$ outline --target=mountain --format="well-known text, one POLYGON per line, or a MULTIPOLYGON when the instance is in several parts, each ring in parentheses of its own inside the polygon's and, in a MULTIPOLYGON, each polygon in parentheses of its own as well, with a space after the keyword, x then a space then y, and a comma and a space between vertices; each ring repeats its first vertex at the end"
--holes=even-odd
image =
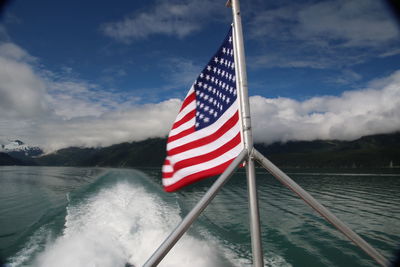
POLYGON ((34 163, 35 162, 31 159, 38 156, 39 156, 43 154, 43 150, 40 148, 36 146, 30 146, 19 140, 14 140, 7 144, 4 144, 0 145, 0 152, 6 153, 14 158, 24 162, 29 165, 33 165, 34 163))
POLYGON ((25 163, 19 160, 12 157, 6 153, 0 152, 0 166, 4 166, 19 165, 26 165, 25 163))
POLYGON ((400 166, 400 132, 396 133, 365 136, 353 141, 326 140, 306 141, 293 141, 285 143, 275 143, 270 145, 256 144, 255 147, 277 165, 283 168, 295 168, 299 167, 304 168, 372 168, 393 167, 400 166))
POLYGON ((96 166, 119 167, 134 167, 157 166, 161 166, 165 156, 165 152, 166 140, 161 138, 153 138, 142 141, 118 144, 102 148, 86 148, 72 147, 58 150, 54 153, 42 156, 35 159, 35 162, 40 165, 55 166, 96 166))
MULTIPOLYGON (((269 145, 263 144, 255 144, 256 148, 278 166, 282 168, 381 168, 400 166, 400 133, 394 133, 390 134, 385 134, 366 136, 353 141, 326 140, 304 141, 293 141, 285 143, 274 143, 269 145)), ((59 150, 54 153, 35 158, 35 163, 39 165, 58 166, 95 166, 118 167, 134 167, 161 166, 165 157, 165 153, 166 139, 160 138, 154 138, 138 142, 123 143, 102 148, 86 148, 72 147, 59 150)))

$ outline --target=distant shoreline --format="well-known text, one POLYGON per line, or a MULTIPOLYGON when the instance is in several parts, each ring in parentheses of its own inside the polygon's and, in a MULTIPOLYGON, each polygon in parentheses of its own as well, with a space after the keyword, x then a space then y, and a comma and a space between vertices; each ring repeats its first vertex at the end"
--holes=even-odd
MULTIPOLYGON (((270 159, 273 163, 283 169, 320 169, 353 170, 375 169, 390 170, 396 172, 400 169, 400 132, 399 133, 385 134, 366 136, 353 141, 326 140, 304 141, 290 141, 286 143, 261 144, 256 142, 255 148, 270 159)), ((131 167, 136 168, 162 166, 165 156, 166 138, 153 138, 142 141, 123 143, 101 148, 92 148, 72 147, 61 149, 53 153, 37 157, 26 157, 25 155, 0 153, 0 165, 56 166, 93 167, 131 167)))

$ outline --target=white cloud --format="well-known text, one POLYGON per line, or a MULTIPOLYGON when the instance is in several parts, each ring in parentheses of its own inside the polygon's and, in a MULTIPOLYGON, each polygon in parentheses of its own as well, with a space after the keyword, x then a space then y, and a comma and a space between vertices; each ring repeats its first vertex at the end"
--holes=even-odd
POLYGON ((27 52, 12 43, 5 43, 0 45, 0 112, 3 118, 8 117, 20 116, 25 118, 37 115, 46 111, 46 106, 44 102, 44 83, 34 72, 32 65, 29 63, 33 58, 27 54, 27 52))
POLYGON ((385 7, 383 2, 371 0, 327 0, 329 1, 312 2, 280 3, 278 7, 256 12, 250 20, 250 37, 258 42, 265 42, 267 52, 253 57, 254 67, 284 67, 339 68, 354 65, 375 57, 384 57, 398 54, 398 49, 400 38, 400 33, 395 21, 385 7))
MULTIPOLYGON (((121 142, 142 140, 151 137, 162 137, 167 135, 181 104, 180 100, 172 99, 152 104, 139 104, 133 94, 104 90, 98 85, 66 77, 61 78, 57 75, 43 69, 35 69, 35 61, 27 52, 14 44, 9 44, 5 46, 0 45, 0 97, 0 140, 17 138, 29 143, 42 146, 48 151, 70 146, 105 146, 121 142)), ((400 130, 400 70, 385 78, 374 80, 363 90, 348 91, 337 97, 330 96, 316 97, 303 101, 299 101, 287 98, 269 98, 254 96, 250 99, 255 140, 270 143, 276 141, 325 139, 353 139, 366 135, 400 130)), ((360 79, 358 75, 350 71, 348 75, 350 79, 360 79)), ((187 62, 182 62, 183 66, 193 66, 187 62)))
POLYGON ((336 0, 334 1, 327 1, 316 3, 301 9, 298 14, 298 27, 293 30, 293 34, 299 38, 307 39, 319 36, 340 42, 346 46, 375 46, 398 39, 399 32, 394 21, 389 18, 382 2, 371 0, 336 0))
POLYGON ((302 102, 287 98, 267 98, 256 96, 250 98, 255 141, 270 143, 277 141, 300 140, 330 139, 351 140, 366 135, 391 132, 400 130, 400 70, 387 77, 371 82, 369 88, 361 90, 344 92, 340 97, 327 96, 311 98, 302 102))
POLYGON ((159 1, 151 9, 126 17, 121 21, 105 23, 100 27, 104 34, 117 40, 125 42, 129 42, 146 38, 151 35, 160 34, 173 36, 177 36, 181 38, 201 29, 205 24, 204 18, 209 19, 221 10, 215 7, 221 5, 216 2, 211 0, 201 1, 187 0, 183 1, 159 1))
POLYGON ((38 143, 44 144, 47 150, 50 151, 64 147, 73 146, 86 146, 90 147, 105 146, 128 141, 143 140, 152 137, 162 137, 167 135, 180 107, 181 101, 177 99, 171 99, 160 103, 154 104, 135 105, 125 110, 103 112, 101 116, 96 117, 92 116, 62 120, 58 119, 50 120, 41 123, 40 128, 41 136, 34 137, 38 143))
POLYGON ((157 104, 137 104, 138 98, 131 93, 127 93, 105 90, 94 84, 72 78, 64 77, 44 69, 36 68, 35 59, 20 47, 12 43, 0 44, 0 140, 7 140, 17 138, 31 144, 39 145, 48 151, 68 146, 104 146, 127 141, 141 140, 151 137, 158 137, 165 136, 168 132, 180 106, 180 100, 172 99, 157 104))

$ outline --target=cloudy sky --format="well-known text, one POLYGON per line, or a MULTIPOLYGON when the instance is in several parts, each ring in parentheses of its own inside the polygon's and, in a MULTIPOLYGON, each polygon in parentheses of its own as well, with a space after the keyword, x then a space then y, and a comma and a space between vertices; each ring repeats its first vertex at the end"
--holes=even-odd
MULTIPOLYGON (((41 0, 32 1, 14 0, 4 7, 0 20, 0 144, 16 138, 30 144, 42 146, 48 151, 68 146, 100 146, 167 135, 182 100, 194 79, 223 40, 231 22, 231 10, 225 7, 225 0, 132 1, 128 0, 101 1, 63 1, 41 0)), ((400 26, 382 0, 348 0, 302 1, 294 0, 272 1, 249 0, 241 2, 249 83, 249 90, 255 139, 266 143, 291 140, 338 139, 349 140, 370 134, 392 132, 400 129, 400 26)))

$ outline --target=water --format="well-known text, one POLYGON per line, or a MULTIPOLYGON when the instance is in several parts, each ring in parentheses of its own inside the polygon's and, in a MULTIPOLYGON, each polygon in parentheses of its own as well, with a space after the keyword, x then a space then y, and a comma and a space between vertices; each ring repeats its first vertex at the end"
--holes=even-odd
MULTIPOLYGON (((188 187, 178 193, 163 193, 159 183, 159 171, 155 169, 138 170, 122 169, 40 167, 0 167, 0 260, 8 266, 123 266, 127 263, 141 266, 163 240, 210 186, 211 181, 204 181, 188 187)), ((372 260, 329 225, 300 200, 261 169, 257 169, 257 178, 261 215, 265 266, 377 266, 372 260)), ((288 172, 291 177, 385 256, 391 259, 400 244, 400 174, 378 174, 374 173, 300 172, 288 172)), ((233 176, 195 224, 159 266, 251 266, 251 251, 247 212, 247 196, 245 176, 242 170, 233 176)))

